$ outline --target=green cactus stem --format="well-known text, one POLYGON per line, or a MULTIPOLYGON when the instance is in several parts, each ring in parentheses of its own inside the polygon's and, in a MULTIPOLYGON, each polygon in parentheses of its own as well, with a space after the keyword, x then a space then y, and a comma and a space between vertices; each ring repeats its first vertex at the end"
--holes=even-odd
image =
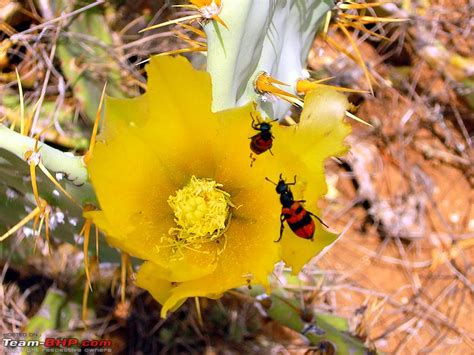
POLYGON ((299 301, 293 298, 282 295, 282 292, 276 292, 268 296, 262 295, 258 297, 260 303, 270 318, 287 327, 296 331, 308 339, 311 344, 316 346, 320 346, 322 350, 332 346, 338 354, 356 354, 361 355, 370 353, 368 348, 363 344, 363 342, 350 334, 347 319, 330 314, 314 313, 310 310, 301 308, 299 301))
MULTIPOLYGON (((53 173, 63 173, 68 182, 76 186, 81 186, 87 183, 88 179, 87 171, 81 157, 62 152, 39 141, 38 149, 42 162, 49 171, 53 173)), ((36 143, 35 139, 25 136, 13 131, 0 124, 0 149, 4 149, 12 153, 21 159, 25 160, 25 154, 29 151, 33 151, 36 143)))
POLYGON ((295 86, 298 79, 302 78, 311 44, 326 15, 333 7, 333 0, 292 0, 262 1, 243 0, 239 1, 228 1, 223 4, 220 16, 227 25, 228 29, 213 21, 204 26, 208 41, 207 69, 213 80, 213 110, 218 111, 245 104, 250 101, 257 101, 264 112, 271 117, 283 118, 292 104, 282 101, 268 102, 254 90, 254 83, 256 78, 262 71, 289 85, 283 89, 291 94, 296 94, 295 86))

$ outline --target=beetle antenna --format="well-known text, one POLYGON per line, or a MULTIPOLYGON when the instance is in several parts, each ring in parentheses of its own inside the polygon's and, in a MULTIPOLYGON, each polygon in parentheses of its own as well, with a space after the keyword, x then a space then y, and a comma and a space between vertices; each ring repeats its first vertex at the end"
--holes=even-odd
POLYGON ((258 120, 256 120, 252 112, 250 113, 252 120, 252 128, 258 130, 258 126, 259 124, 258 120), (257 122, 257 123, 254 122, 258 121, 257 122))
POLYGON ((271 180, 267 177, 265 177, 266 180, 271 183, 275 185, 278 185, 276 183, 271 180))

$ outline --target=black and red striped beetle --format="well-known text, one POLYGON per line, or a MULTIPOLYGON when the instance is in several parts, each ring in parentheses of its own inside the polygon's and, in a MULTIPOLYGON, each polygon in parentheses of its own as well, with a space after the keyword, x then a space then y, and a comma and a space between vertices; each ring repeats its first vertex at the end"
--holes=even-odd
POLYGON ((276 185, 276 191, 280 196, 280 202, 282 206, 282 209, 280 217, 280 237, 274 242, 279 242, 282 238, 284 227, 284 222, 286 221, 291 230, 299 237, 304 239, 313 240, 315 229, 315 224, 311 216, 315 217, 321 224, 328 228, 328 226, 317 216, 311 212, 306 210, 301 204, 307 201, 303 200, 295 200, 289 186, 296 184, 296 174, 292 183, 288 183, 282 178, 282 174, 280 174, 278 183, 275 183, 266 177, 266 180, 276 185))
MULTIPOLYGON (((260 132, 249 138, 251 140, 250 144, 250 148, 252 152, 258 155, 268 151, 273 155, 271 150, 273 143, 274 136, 272 134, 271 129, 272 127, 271 122, 277 121, 277 119, 266 122, 257 122, 252 114, 252 128, 260 132)), ((251 152, 250 158, 252 159, 251 166, 255 160, 251 152)))

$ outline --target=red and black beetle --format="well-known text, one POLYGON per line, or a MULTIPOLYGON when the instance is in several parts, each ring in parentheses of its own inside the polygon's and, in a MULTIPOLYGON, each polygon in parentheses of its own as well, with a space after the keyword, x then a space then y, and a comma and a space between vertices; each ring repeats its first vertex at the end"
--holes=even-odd
MULTIPOLYGON (((268 122, 257 122, 252 114, 252 128, 260 132, 251 137, 250 148, 252 152, 258 155, 263 153, 268 150, 273 156, 271 149, 273 144, 274 135, 273 137, 271 130, 272 127, 271 122, 277 121, 276 119, 268 122)), ((251 153, 252 165, 255 160, 251 153)))
POLYGON ((307 202, 304 200, 294 200, 293 195, 289 187, 296 184, 296 175, 292 183, 288 183, 282 178, 282 174, 280 174, 278 183, 275 183, 266 177, 266 180, 276 185, 276 191, 280 196, 280 201, 282 208, 280 218, 280 237, 274 242, 279 242, 282 238, 284 227, 284 222, 286 221, 291 230, 299 237, 304 239, 313 240, 315 229, 315 224, 311 216, 315 217, 320 223, 326 227, 328 227, 320 218, 311 212, 306 210, 301 203, 307 202))

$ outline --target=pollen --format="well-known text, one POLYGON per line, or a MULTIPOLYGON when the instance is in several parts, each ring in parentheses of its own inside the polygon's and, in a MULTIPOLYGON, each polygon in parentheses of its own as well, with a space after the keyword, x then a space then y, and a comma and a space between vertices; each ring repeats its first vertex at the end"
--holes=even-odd
POLYGON ((169 196, 168 203, 174 212, 176 227, 171 228, 169 232, 172 239, 172 245, 178 249, 181 247, 186 247, 199 250, 202 244, 216 241, 223 236, 230 222, 232 211, 234 206, 230 200, 230 195, 221 189, 222 185, 211 179, 198 178, 192 176, 189 183, 182 188, 176 191, 175 195, 169 196))

